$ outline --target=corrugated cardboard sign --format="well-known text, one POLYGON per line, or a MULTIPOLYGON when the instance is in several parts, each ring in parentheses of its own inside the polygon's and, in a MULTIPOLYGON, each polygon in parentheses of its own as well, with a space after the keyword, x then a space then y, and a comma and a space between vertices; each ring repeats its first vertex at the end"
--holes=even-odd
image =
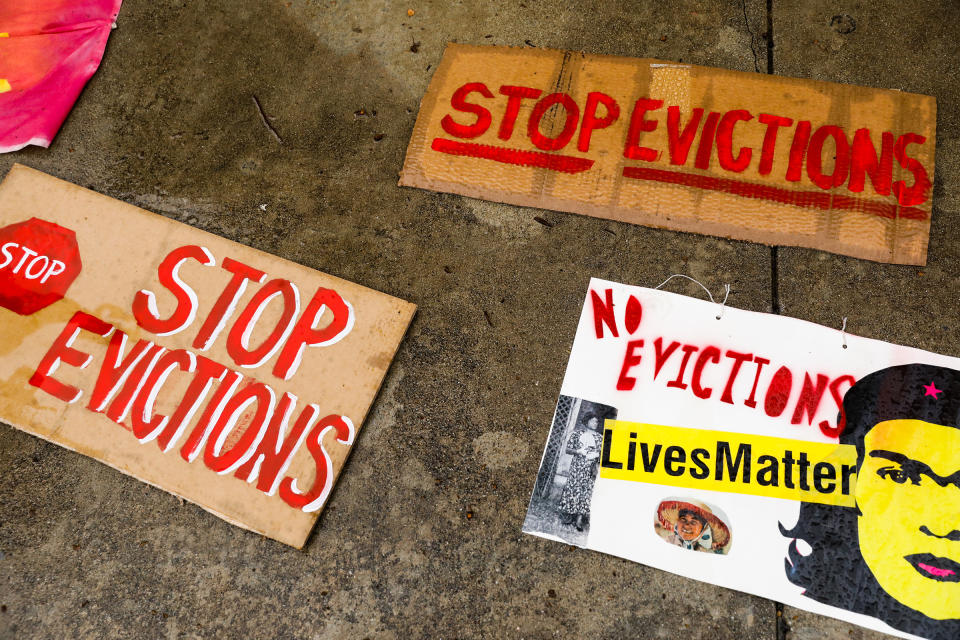
POLYGON ((299 548, 303 545, 337 477, 414 312, 412 304, 209 234, 18 165, 9 172, 0 189, 0 420, 98 460, 195 503, 230 522, 299 548))
MULTIPOLYGON (((527 533, 609 553, 683 576, 742 591, 902 637, 953 640, 960 638, 960 359, 864 338, 796 319, 741 310, 661 291, 591 279, 523 529, 527 533)), ((672 582, 677 593, 686 591, 683 579, 672 582)))
POLYGON ((781 245, 809 247, 883 262, 925 264, 930 224, 935 141, 936 103, 931 96, 655 61, 550 50, 450 45, 423 99, 399 184, 521 205, 542 207, 653 226, 781 245))

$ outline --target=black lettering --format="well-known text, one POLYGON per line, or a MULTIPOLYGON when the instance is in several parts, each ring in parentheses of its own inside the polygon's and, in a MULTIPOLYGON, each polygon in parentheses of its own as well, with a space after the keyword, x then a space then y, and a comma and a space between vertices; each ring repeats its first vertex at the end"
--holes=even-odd
POLYGON ((657 459, 658 461, 662 445, 658 444, 654 446, 651 458, 647 443, 641 443, 641 453, 644 469, 646 473, 653 473, 656 467, 657 459))
POLYGON ((615 462, 610 460, 610 453, 612 446, 612 441, 613 431, 609 429, 605 429, 604 434, 603 449, 603 453, 601 462, 601 466, 605 468, 622 469, 623 465, 621 462, 615 462))
POLYGON ((810 486, 808 480, 808 476, 810 464, 806 452, 801 452, 799 459, 799 485, 801 490, 806 491, 810 491, 810 486))
POLYGON ((756 479, 758 484, 762 486, 771 486, 775 487, 779 486, 779 461, 776 457, 769 455, 760 455, 757 460, 758 464, 763 464, 764 466, 758 470, 756 479))
POLYGON ((832 464, 825 462, 818 462, 814 467, 814 485, 817 491, 821 493, 832 493, 836 486, 836 469, 832 464), (823 480, 828 480, 830 484, 824 484, 823 480))
POLYGON ((857 470, 855 465, 842 465, 842 494, 846 495, 850 495, 851 489, 851 485, 850 481, 851 477, 856 477, 857 470))
MULTIPOLYGON (((630 441, 628 447, 627 470, 633 471, 635 467, 636 447, 636 442, 630 441)), ((635 438, 635 434, 630 434, 633 435, 635 438)))
POLYGON ((737 451, 736 461, 732 459, 729 442, 718 441, 717 445, 716 480, 720 481, 723 480, 723 467, 725 462, 727 471, 731 481, 738 481, 737 476, 740 472, 741 464, 743 467, 743 478, 739 481, 745 484, 749 484, 750 480, 750 460, 752 447, 748 444, 740 444, 737 451))
POLYGON ((668 475, 673 476, 681 476, 686 470, 683 464, 686 460, 686 454, 683 448, 676 446, 669 446, 665 452, 665 470, 668 475), (676 463, 681 466, 675 468, 676 463))
POLYGON ((795 461, 792 456, 792 451, 787 450, 782 460, 784 467, 785 473, 784 486, 790 489, 794 489, 795 487, 793 480, 793 466, 795 461))
POLYGON ((690 469, 690 475, 696 479, 704 479, 708 477, 710 472, 708 467, 703 458, 709 460, 710 454, 708 450, 701 448, 696 448, 691 453, 691 461, 699 470, 690 469))

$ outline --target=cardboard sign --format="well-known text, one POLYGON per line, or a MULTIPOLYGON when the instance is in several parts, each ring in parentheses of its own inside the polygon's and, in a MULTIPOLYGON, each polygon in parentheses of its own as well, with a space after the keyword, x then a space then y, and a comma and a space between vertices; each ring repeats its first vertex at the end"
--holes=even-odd
POLYGON ((399 184, 527 206, 537 206, 652 226, 780 245, 810 247, 883 262, 925 264, 930 223, 935 142, 936 104, 934 98, 915 94, 654 61, 548 50, 449 45, 423 99, 399 184))
POLYGON ((523 528, 525 532, 609 553, 690 578, 743 591, 903 637, 944 640, 960 638, 960 359, 862 338, 800 320, 734 309, 674 294, 594 279, 590 282, 553 421, 523 528))
POLYGON ((301 548, 327 498, 414 312, 415 305, 223 239, 18 165, 12 169, 0 187, 0 421, 89 456, 197 504, 227 521, 301 548))

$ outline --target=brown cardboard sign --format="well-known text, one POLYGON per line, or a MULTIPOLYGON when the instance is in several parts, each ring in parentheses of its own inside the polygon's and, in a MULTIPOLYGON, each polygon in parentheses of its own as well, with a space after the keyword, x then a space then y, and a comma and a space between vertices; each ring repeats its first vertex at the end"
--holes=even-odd
POLYGON ((933 194, 936 99, 916 94, 641 59, 600 56, 554 50, 450 45, 425 94, 409 146, 399 184, 527 206, 535 206, 652 226, 774 244, 808 247, 884 262, 925 265, 933 194))
POLYGON ((0 419, 37 436, 92 457, 137 478, 182 497, 235 524, 297 547, 302 547, 336 479, 414 313, 414 305, 190 227, 19 165, 12 168, 0 188, 0 419))

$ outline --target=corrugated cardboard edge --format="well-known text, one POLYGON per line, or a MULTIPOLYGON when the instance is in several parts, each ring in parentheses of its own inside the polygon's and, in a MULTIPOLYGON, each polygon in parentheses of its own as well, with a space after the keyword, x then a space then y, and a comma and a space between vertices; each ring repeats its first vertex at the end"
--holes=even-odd
MULTIPOLYGON (((323 507, 314 514, 313 525, 305 531, 303 536, 286 538, 255 528, 219 511, 137 475, 137 474, 95 457, 88 455, 62 443, 51 439, 37 430, 34 425, 9 423, 14 428, 103 464, 139 481, 197 506, 231 524, 301 550, 316 527, 316 523, 336 491, 336 487, 374 403, 379 395, 386 377, 416 313, 417 305, 396 297, 332 275, 273 254, 268 253, 247 245, 241 245, 261 256, 267 257, 272 260, 279 259, 326 276, 337 282, 363 287, 392 298, 403 305, 397 305, 402 314, 398 322, 402 330, 391 354, 390 363, 377 381, 377 389, 356 427, 354 443, 349 449, 341 467, 332 480, 332 488, 323 507)), ((37 174, 48 180, 55 180, 70 188, 113 202, 122 202, 138 210, 141 214, 161 218, 168 224, 177 224, 189 227, 197 234, 198 239, 204 237, 213 238, 220 242, 240 243, 179 222, 62 179, 15 162, 0 184, 0 191, 14 173, 37 174)))
MULTIPOLYGON (((922 246, 921 255, 915 261, 896 256, 894 251, 859 249, 853 251, 846 243, 830 239, 817 239, 816 243, 787 233, 749 229, 739 226, 707 221, 674 219, 667 226, 663 216, 638 210, 624 210, 540 194, 536 196, 448 181, 428 179, 411 149, 415 140, 426 140, 427 117, 432 113, 439 94, 433 90, 445 78, 456 56, 461 52, 475 51, 510 50, 553 55, 571 54, 583 56, 583 52, 573 52, 561 50, 448 43, 441 60, 422 99, 397 185, 456 194, 479 199, 527 207, 533 207, 573 213, 656 228, 715 236, 733 240, 755 242, 771 246, 790 246, 829 251, 841 255, 885 263, 922 266, 926 264, 929 240, 929 229, 922 246)), ((591 58, 607 59, 613 62, 622 62, 656 64, 672 64, 667 61, 590 53, 591 58)), ((841 84, 816 80, 783 76, 765 76, 771 78, 805 82, 815 87, 833 87, 841 84)), ((936 136, 936 97, 888 89, 881 89, 931 100, 936 136)), ((932 194, 935 187, 935 156, 930 168, 932 194)), ((756 73, 722 69, 726 73, 757 77, 756 73)), ((882 90, 875 87, 842 84, 868 90, 882 90)), ((682 63, 686 67, 698 67, 710 70, 714 68, 682 63)), ((931 194, 930 222, 932 226, 933 206, 931 194)))
POLYGON ((346 468, 357 442, 360 433, 365 425, 371 410, 382 392, 384 382, 393 364, 400 347, 408 333, 417 309, 415 304, 396 298, 394 299, 406 303, 406 314, 401 318, 403 330, 390 357, 390 364, 385 368, 376 385, 377 391, 373 396, 360 422, 357 426, 353 444, 350 446, 339 470, 333 478, 331 489, 323 506, 317 513, 312 527, 308 530, 302 539, 291 545, 301 550, 316 527, 316 523, 320 516, 326 509, 327 504, 332 500, 337 491, 340 478, 346 468))

